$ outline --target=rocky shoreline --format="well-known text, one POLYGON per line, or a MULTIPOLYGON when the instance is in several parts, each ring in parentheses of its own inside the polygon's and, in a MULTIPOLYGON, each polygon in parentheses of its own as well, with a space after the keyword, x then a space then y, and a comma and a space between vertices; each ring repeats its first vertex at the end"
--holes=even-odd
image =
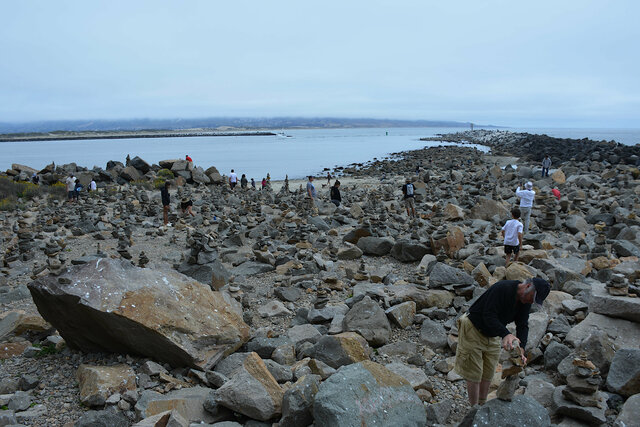
POLYGON ((317 179, 318 209, 311 210, 298 183, 278 184, 264 191, 232 191, 214 166, 204 168, 182 160, 167 160, 151 166, 140 157, 91 170, 74 165, 51 165, 39 171, 17 164, 0 179, 2 192, 38 173, 45 188, 73 172, 83 183, 98 176, 99 192, 83 193, 77 203, 68 204, 43 190, 13 194, 11 209, 0 212, 0 360, 0 425, 67 426, 170 426, 209 425, 228 426, 439 425, 632 425, 640 410, 640 172, 636 166, 640 148, 604 142, 561 142, 549 137, 493 131, 475 131, 441 136, 442 141, 466 141, 492 147, 489 155, 470 147, 436 147, 399 153, 393 158, 340 169, 343 203, 338 209, 328 199, 328 191, 317 179), (492 383, 492 399, 482 407, 468 408, 464 381, 452 370, 457 340, 456 320, 487 287, 501 279, 522 279, 533 276, 548 279, 553 289, 542 308, 531 314, 528 350, 531 361, 519 378, 498 389, 510 358, 505 353, 492 383), (537 195, 520 262, 505 266, 499 231, 517 200, 513 191, 524 180, 532 180, 537 195), (400 188, 406 176, 415 182, 419 218, 409 221, 402 205, 400 188), (172 181, 171 227, 163 227, 158 185, 172 181), (534 165, 547 153, 552 155, 552 177, 542 178, 534 165), (182 216, 177 206, 184 197, 192 200, 195 217, 182 216), (551 194, 552 188, 561 190, 560 201, 551 194))

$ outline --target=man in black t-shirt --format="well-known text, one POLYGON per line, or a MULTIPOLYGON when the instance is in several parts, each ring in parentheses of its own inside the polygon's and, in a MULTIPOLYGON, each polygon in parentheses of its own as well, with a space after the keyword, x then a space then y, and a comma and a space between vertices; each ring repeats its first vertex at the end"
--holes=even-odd
POLYGON ((164 186, 161 189, 161 197, 163 208, 163 219, 164 225, 168 225, 168 215, 170 204, 170 198, 169 189, 170 185, 169 181, 166 181, 164 186))
POLYGON ((527 362, 524 350, 527 343, 529 314, 532 303, 541 304, 550 292, 550 284, 543 279, 535 278, 521 282, 517 280, 505 280, 497 282, 481 295, 465 314, 458 321, 458 342, 456 352, 455 371, 467 381, 467 388, 470 405, 485 403, 492 378, 499 359, 501 347, 508 351, 513 349, 518 343, 523 364, 527 362), (506 325, 513 321, 516 325, 516 336, 510 333, 506 325))
POLYGON ((341 203, 341 196, 339 188, 340 186, 340 181, 336 180, 334 184, 335 185, 330 188, 330 201, 338 207, 341 203))

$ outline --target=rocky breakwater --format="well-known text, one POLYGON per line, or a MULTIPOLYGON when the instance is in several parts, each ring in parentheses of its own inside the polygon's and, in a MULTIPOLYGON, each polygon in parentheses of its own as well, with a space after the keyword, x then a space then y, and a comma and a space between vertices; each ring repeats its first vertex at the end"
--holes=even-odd
POLYGON ((556 166, 557 162, 565 162, 573 159, 579 162, 606 162, 612 164, 618 164, 639 165, 640 155, 640 145, 629 146, 613 141, 596 141, 586 138, 582 139, 558 138, 538 134, 520 133, 498 130, 473 130, 420 139, 427 141, 445 141, 480 144, 491 147, 493 154, 498 155, 506 154, 519 157, 525 160, 539 164, 548 153, 556 166))
MULTIPOLYGON (((486 288, 500 279, 548 278, 554 288, 541 308, 533 308, 529 321, 528 364, 516 373, 509 355, 503 355, 491 386, 490 401, 471 415, 474 424, 487 419, 495 426, 535 419, 538 425, 605 422, 609 424, 634 418, 638 400, 637 349, 640 345, 637 309, 640 276, 638 211, 640 192, 633 166, 593 160, 557 162, 563 174, 538 180, 524 162, 504 169, 500 159, 466 147, 440 147, 403 153, 393 160, 375 161, 355 170, 341 188, 343 204, 336 208, 319 185, 317 210, 309 210, 302 191, 232 191, 225 186, 178 183, 171 195, 186 194, 194 201, 194 218, 172 213, 173 227, 162 227, 158 192, 128 184, 113 192, 103 192, 72 205, 35 198, 10 215, 0 214, 3 248, 16 247, 3 266, 0 299, 5 311, 0 336, 4 346, 13 349, 1 366, 0 399, 12 400, 13 416, 36 425, 89 424, 99 418, 117 425, 171 421, 178 424, 224 421, 247 425, 278 422, 281 426, 374 424, 387 425, 456 425, 469 412, 464 381, 452 370, 457 342, 456 321, 486 288), (135 309, 150 319, 178 316, 205 318, 211 314, 188 303, 197 288, 202 296, 219 288, 226 308, 242 305, 242 319, 250 328, 247 342, 223 358, 213 357, 207 366, 186 361, 158 364, 160 356, 122 348, 116 353, 89 353, 65 344, 63 325, 47 326, 22 288, 32 277, 54 289, 72 288, 85 269, 100 268, 107 259, 133 275, 159 274, 157 288, 170 289, 160 278, 168 266, 188 274, 174 279, 195 290, 161 307, 134 288, 135 309), (500 229, 518 202, 513 190, 524 179, 532 179, 537 197, 519 261, 505 266, 500 229), (418 219, 407 219, 400 188, 407 176, 415 182, 418 219), (33 240, 28 257, 18 255, 19 218, 29 229, 33 240), (145 270, 128 267, 144 258, 145 270), (561 189, 561 200, 550 195, 552 187, 561 189), (593 364, 588 370, 577 367, 576 360, 593 364), (35 345, 51 349, 41 358, 35 345), (577 398, 595 406, 577 408, 577 398), (79 400, 94 409, 85 413, 79 400), (28 315, 39 322, 21 320, 28 315), (46 264, 50 254, 57 262, 46 264)), ((88 295, 68 296, 90 314, 98 311, 85 305, 100 291, 86 285, 88 295)), ((136 316, 127 293, 115 295, 116 309, 136 316)), ((107 331, 81 328, 80 337, 97 341, 112 338, 107 331)), ((207 348, 212 342, 185 336, 184 348, 207 348)), ((34 294, 33 299, 45 298, 56 302, 57 294, 34 294)))

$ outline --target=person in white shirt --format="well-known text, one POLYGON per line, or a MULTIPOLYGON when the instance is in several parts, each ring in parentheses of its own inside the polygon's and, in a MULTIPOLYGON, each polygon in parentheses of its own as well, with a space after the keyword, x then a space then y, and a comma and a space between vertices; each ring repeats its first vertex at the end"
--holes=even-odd
POLYGON ((238 179, 237 175, 232 168, 230 175, 229 176, 229 180, 230 188, 233 190, 237 184, 238 179))
POLYGON ((66 188, 68 196, 68 202, 72 202, 74 198, 75 188, 75 181, 76 179, 73 173, 70 173, 66 180, 65 179, 66 188))
POLYGON ((89 190, 89 191, 94 192, 97 190, 97 185, 95 181, 95 179, 92 179, 90 183, 89 190))
POLYGON ((535 196, 535 191, 533 191, 533 185, 530 181, 525 184, 525 189, 521 189, 520 185, 516 190, 516 194, 520 199, 520 207, 521 217, 524 223, 523 235, 527 233, 529 229, 529 224, 531 212, 535 196))
POLYGON ((511 210, 512 219, 507 221, 503 227, 501 233, 504 238, 504 249, 506 256, 506 264, 508 267, 512 252, 514 255, 514 262, 518 262, 519 252, 522 246, 523 226, 519 220, 521 213, 517 207, 511 210))

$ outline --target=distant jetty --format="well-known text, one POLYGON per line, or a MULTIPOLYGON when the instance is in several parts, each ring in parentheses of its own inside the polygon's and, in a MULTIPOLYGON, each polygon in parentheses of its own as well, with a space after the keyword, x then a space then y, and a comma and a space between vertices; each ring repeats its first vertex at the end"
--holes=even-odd
POLYGON ((275 136, 275 133, 268 131, 109 131, 81 132, 61 131, 61 132, 6 134, 0 135, 0 142, 17 142, 40 141, 73 140, 114 139, 147 138, 189 137, 234 136, 275 136))

